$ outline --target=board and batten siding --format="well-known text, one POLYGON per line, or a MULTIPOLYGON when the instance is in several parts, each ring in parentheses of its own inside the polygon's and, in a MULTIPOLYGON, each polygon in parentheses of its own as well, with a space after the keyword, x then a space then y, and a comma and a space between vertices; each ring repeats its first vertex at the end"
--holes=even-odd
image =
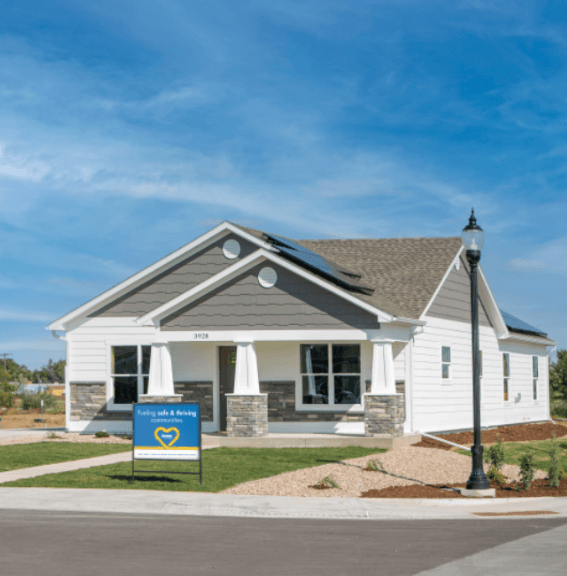
MULTIPOLYGON (((473 428, 472 362, 471 327, 469 323, 426 317, 427 323, 424 331, 414 337, 413 350, 413 431, 436 432, 473 428), (451 378, 445 382, 441 377, 441 346, 451 346, 451 378)), ((549 391, 546 346, 537 344, 521 343, 497 339, 491 327, 479 326, 479 347, 483 356, 483 376, 481 380, 481 427, 545 420, 548 416, 549 391), (510 352, 511 375, 510 380, 510 402, 503 402, 503 352, 510 352), (535 354, 539 359, 539 396, 537 402, 532 399, 532 358, 535 354)))
MULTIPOLYGON (((471 321, 471 302, 470 279, 467 268, 462 257, 460 257, 460 261, 459 270, 453 265, 451 270, 443 285, 435 298, 427 312, 427 316, 470 323, 471 321)), ((479 297, 479 305, 478 309, 480 326, 492 326, 483 304, 479 297)))
POLYGON ((160 326, 162 331, 257 329, 345 329, 349 328, 368 329, 378 329, 379 325, 376 316, 360 308, 327 290, 271 262, 263 262, 254 267, 163 319, 160 326), (277 281, 274 287, 264 288, 259 284, 258 275, 261 269, 268 265, 277 272, 277 281))
POLYGON ((90 317, 136 317, 141 316, 155 309, 239 261, 258 249, 258 247, 233 234, 229 234, 187 258, 108 304, 90 314, 90 317), (224 256, 222 248, 224 243, 231 239, 237 240, 242 250, 236 259, 229 259, 224 256))

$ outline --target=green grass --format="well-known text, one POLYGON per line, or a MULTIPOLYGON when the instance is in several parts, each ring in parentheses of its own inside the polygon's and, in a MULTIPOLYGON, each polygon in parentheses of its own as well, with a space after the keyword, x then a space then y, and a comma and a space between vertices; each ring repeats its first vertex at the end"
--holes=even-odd
POLYGON ((117 453, 131 450, 131 446, 124 444, 101 444, 58 442, 40 442, 38 443, 0 446, 0 472, 75 460, 117 453))
MULTIPOLYGON (((204 450, 202 454, 203 486, 199 485, 198 476, 166 474, 161 473, 136 475, 135 484, 131 484, 131 462, 97 467, 21 480, 2 484, 2 486, 35 487, 94 488, 103 489, 144 489, 178 491, 218 492, 239 483, 280 474, 284 472, 331 463, 340 460, 381 453, 387 451, 374 448, 352 447, 343 448, 290 448, 268 449, 242 448, 219 448, 204 450)), ((188 462, 140 461, 136 460, 136 469, 162 471, 191 471, 198 472, 198 462, 188 462)))
MULTIPOLYGON (((552 440, 545 440, 541 441, 534 441, 525 443, 515 442, 508 442, 503 444, 504 448, 504 463, 511 464, 519 465, 521 456, 528 453, 534 453, 534 466, 535 468, 547 471, 551 463, 550 456, 552 440)), ((567 471, 567 441, 563 439, 556 440, 558 447, 558 455, 561 466, 567 471)), ((456 452, 469 456, 471 456, 470 452, 458 449, 457 448, 456 452)))

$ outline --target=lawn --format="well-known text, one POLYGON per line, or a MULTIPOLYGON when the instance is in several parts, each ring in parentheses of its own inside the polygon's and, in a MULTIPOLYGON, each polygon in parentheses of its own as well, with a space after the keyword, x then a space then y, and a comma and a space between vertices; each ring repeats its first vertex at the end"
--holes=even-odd
POLYGON ((88 458, 127 451, 131 451, 131 446, 127 444, 101 444, 58 442, 39 442, 37 443, 0 446, 0 472, 81 459, 88 458))
MULTIPOLYGON (((290 471, 327 464, 335 461, 382 453, 387 450, 358 447, 330 448, 281 448, 277 449, 231 448, 222 447, 202 451, 203 485, 199 485, 199 476, 166 474, 161 473, 136 475, 135 483, 131 484, 132 466, 129 462, 49 475, 1 484, 5 487, 48 487, 114 489, 144 489, 178 491, 218 492, 242 482, 268 477, 290 471)), ((198 471, 198 463, 187 462, 142 461, 136 460, 136 469, 163 471, 198 471)))

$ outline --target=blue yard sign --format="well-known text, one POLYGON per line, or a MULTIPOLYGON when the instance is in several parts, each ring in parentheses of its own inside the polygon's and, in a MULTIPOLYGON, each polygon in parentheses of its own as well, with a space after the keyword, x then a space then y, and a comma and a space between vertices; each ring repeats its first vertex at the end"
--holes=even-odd
MULTIPOLYGON (((201 416, 199 403, 175 404, 134 404, 133 425, 133 479, 134 477, 134 460, 156 460, 199 461, 199 473, 201 477, 201 416)), ((137 469, 136 472, 150 472, 137 469)))

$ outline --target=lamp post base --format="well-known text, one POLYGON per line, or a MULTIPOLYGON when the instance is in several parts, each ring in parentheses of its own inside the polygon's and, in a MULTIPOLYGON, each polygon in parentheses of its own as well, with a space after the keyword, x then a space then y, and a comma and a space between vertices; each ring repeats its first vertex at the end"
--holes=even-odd
POLYGON ((486 490, 490 489, 490 482, 485 473, 484 474, 483 461, 483 445, 473 445, 471 448, 473 467, 471 474, 467 482, 466 487, 467 490, 486 490))
POLYGON ((491 488, 487 489, 475 489, 461 488, 459 490, 462 495, 468 497, 490 497, 495 498, 495 489, 491 488))

